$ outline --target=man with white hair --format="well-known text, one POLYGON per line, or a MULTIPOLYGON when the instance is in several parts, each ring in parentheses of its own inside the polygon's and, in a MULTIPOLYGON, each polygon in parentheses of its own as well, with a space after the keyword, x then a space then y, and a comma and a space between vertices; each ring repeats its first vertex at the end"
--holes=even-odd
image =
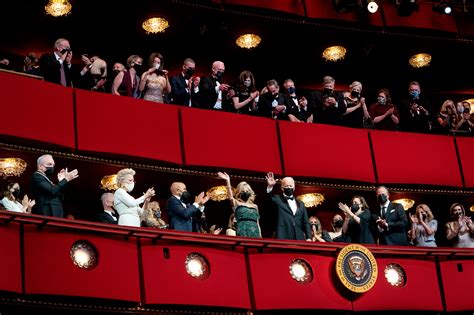
POLYGON ((114 203, 114 194, 110 192, 106 192, 102 194, 101 199, 103 210, 98 216, 98 221, 102 223, 117 224, 118 224, 118 215, 114 209, 113 207, 114 203))
POLYGON ((71 64, 72 56, 72 52, 70 44, 68 40, 63 38, 56 40, 53 53, 48 54, 44 54, 41 56, 39 61, 41 74, 46 81, 70 87, 72 86, 72 62, 71 64))
POLYGON ((35 199, 36 203, 32 210, 32 213, 42 215, 63 218, 64 214, 62 203, 62 195, 69 182, 78 177, 78 173, 77 169, 69 172, 67 168, 62 170, 57 174, 58 184, 54 184, 51 178, 53 177, 55 162, 51 155, 46 154, 39 157, 37 161, 37 171, 33 173, 31 180, 30 188, 32 193, 33 199, 35 199))

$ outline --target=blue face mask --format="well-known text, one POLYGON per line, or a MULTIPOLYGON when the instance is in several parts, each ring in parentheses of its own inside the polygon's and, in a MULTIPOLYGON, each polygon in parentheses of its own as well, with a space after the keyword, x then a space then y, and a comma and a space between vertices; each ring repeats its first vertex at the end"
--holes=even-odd
POLYGON ((420 92, 416 90, 412 91, 410 91, 410 96, 415 99, 418 98, 419 98, 420 92))
POLYGON ((293 87, 289 87, 288 89, 288 93, 291 94, 295 93, 296 89, 293 87))

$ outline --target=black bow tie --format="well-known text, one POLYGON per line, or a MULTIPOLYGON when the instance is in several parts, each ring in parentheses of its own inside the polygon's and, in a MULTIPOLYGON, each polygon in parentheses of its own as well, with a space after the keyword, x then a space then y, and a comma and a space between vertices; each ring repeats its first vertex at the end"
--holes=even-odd
POLYGON ((292 99, 297 99, 297 96, 291 96, 292 99))
POLYGON ((293 196, 287 197, 289 196, 283 196, 285 200, 294 200, 294 197, 293 196))

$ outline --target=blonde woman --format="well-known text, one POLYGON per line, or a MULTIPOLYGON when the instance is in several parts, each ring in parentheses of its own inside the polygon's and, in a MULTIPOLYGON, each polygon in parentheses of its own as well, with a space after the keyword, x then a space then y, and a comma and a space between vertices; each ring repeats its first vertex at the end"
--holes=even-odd
POLYGON ((364 121, 370 120, 370 117, 365 100, 365 98, 361 96, 362 88, 362 83, 358 81, 353 81, 349 87, 349 91, 343 92, 344 100, 345 104, 346 102, 347 109, 343 116, 343 125, 349 127, 358 128, 362 128, 364 125, 364 121))
POLYGON ((259 218, 260 218, 257 205, 254 203, 256 195, 248 183, 244 182, 239 183, 236 188, 235 199, 233 194, 229 175, 225 173, 219 172, 217 177, 226 180, 228 199, 231 201, 235 216, 237 226, 236 231, 236 235, 246 237, 261 238, 261 230, 259 224, 259 218))
POLYGON ((431 210, 426 204, 421 204, 416 207, 415 214, 410 215, 410 219, 412 223, 412 227, 411 229, 410 236, 412 240, 416 246, 437 247, 435 236, 438 226, 437 220, 435 220, 431 210))
POLYGON ((323 233, 321 224, 319 220, 316 216, 313 216, 309 217, 309 223, 311 227, 311 241, 314 242, 325 242, 327 241, 323 239, 322 234, 323 233))
POLYGON ((155 195, 155 192, 153 188, 149 188, 145 194, 136 199, 129 194, 133 190, 135 185, 134 176, 137 173, 132 169, 121 169, 117 174, 117 182, 118 188, 114 194, 114 207, 120 215, 119 218, 118 225, 140 227, 141 220, 140 216, 143 214, 144 208, 146 208, 151 197, 155 195), (139 204, 144 204, 142 209, 139 204))
POLYGON ((466 216, 466 212, 464 206, 459 203, 454 203, 450 208, 450 214, 453 221, 446 223, 446 233, 447 239, 451 241, 454 247, 463 248, 474 248, 474 225, 471 218, 468 216, 466 216))
POLYGON ((144 226, 149 227, 164 229, 168 227, 168 226, 165 222, 161 217, 161 212, 160 207, 158 202, 154 201, 153 202, 149 202, 145 208, 144 206, 144 211, 143 218, 144 226))

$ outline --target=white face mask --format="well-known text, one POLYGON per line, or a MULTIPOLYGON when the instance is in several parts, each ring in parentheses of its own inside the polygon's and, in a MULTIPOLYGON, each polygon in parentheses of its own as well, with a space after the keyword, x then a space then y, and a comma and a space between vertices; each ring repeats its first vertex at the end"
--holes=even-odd
POLYGON ((160 64, 159 63, 155 63, 155 69, 159 69, 160 68, 160 64))
POLYGON ((127 183, 124 185, 126 190, 129 192, 130 192, 134 189, 135 183, 131 182, 133 183, 127 183))

